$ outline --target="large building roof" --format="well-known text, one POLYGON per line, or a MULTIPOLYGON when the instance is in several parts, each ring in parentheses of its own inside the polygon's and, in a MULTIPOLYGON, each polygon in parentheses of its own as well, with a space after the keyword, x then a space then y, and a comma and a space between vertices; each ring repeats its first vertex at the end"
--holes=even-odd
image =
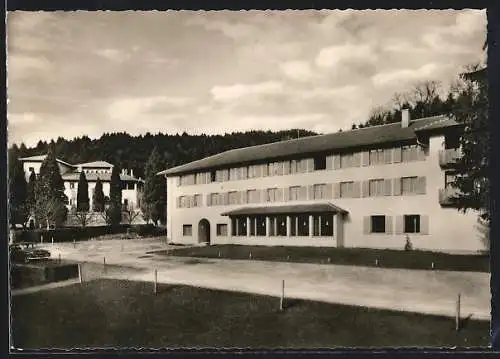
POLYGON ((258 162, 264 160, 283 158, 293 156, 331 151, 336 151, 413 140, 417 138, 417 133, 429 130, 439 130, 460 125, 456 122, 444 116, 434 116, 411 121, 408 127, 402 127, 401 122, 335 133, 307 137, 236 149, 231 150, 162 171, 157 175, 176 175, 198 171, 224 167, 232 164, 258 162))
MULTIPOLYGON (((20 161, 29 162, 43 162, 45 159, 47 155, 39 155, 35 156, 25 157, 19 159, 20 161)), ((70 167, 75 167, 75 166, 59 159, 56 159, 56 161, 70 167)))
POLYGON ((314 213, 336 213, 347 214, 347 211, 329 202, 327 203, 299 204, 299 205, 270 206, 262 207, 245 207, 222 213, 223 216, 254 215, 279 214, 291 214, 314 213))
MULTIPOLYGON (((96 182, 98 177, 102 182, 109 182, 111 179, 111 173, 87 173, 85 174, 87 181, 92 182, 96 182)), ((72 172, 63 174, 62 175, 63 180, 68 181, 79 181, 80 172, 72 172)), ((122 181, 143 182, 143 180, 134 177, 129 175, 124 174, 120 174, 120 178, 122 181)))
POLYGON ((114 166, 108 162, 104 161, 95 161, 93 162, 81 163, 73 165, 76 167, 91 168, 110 168, 114 166))

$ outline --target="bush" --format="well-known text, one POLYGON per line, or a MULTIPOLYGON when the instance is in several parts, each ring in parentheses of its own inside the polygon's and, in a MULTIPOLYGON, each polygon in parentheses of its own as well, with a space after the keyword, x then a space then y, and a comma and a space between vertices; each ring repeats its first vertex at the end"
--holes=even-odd
POLYGON ((136 234, 141 237, 153 237, 166 236, 167 232, 166 233, 166 228, 162 227, 158 227, 151 224, 144 224, 140 225, 132 225, 130 228, 130 232, 136 234))
POLYGON ((103 235, 125 233, 130 226, 128 225, 121 225, 117 226, 107 226, 85 227, 86 228, 78 227, 69 227, 57 228, 53 230, 40 229, 32 230, 22 230, 16 231, 15 238, 15 243, 25 242, 34 243, 40 243, 43 235, 43 242, 45 243, 53 241, 56 242, 66 242, 85 240, 103 235))

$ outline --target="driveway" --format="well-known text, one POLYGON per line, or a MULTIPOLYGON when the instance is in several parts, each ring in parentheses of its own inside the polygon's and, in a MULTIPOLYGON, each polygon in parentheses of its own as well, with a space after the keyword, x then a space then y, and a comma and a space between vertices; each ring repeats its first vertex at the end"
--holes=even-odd
POLYGON ((449 316, 455 316, 457 295, 461 293, 461 313, 463 317, 469 316, 473 319, 490 320, 490 275, 486 273, 439 271, 428 271, 351 266, 272 262, 245 260, 205 259, 169 257, 145 253, 151 251, 172 248, 156 239, 143 239, 139 240, 113 240, 78 242, 74 248, 73 243, 61 243, 43 245, 56 259, 60 254, 63 259, 89 263, 103 264, 104 258, 109 269, 101 275, 111 278, 144 281, 153 281, 155 268, 160 283, 169 283, 182 284, 214 289, 254 293, 275 296, 281 296, 281 281, 285 279, 285 294, 286 298, 306 299, 326 302, 449 316))

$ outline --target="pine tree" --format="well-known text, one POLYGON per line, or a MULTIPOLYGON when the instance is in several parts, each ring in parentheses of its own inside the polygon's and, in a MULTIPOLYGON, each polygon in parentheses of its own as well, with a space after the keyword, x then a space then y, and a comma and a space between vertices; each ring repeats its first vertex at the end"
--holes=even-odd
POLYGON ((37 179, 36 175, 34 171, 31 171, 28 182, 27 189, 27 205, 29 213, 29 215, 33 215, 35 210, 36 204, 36 193, 37 179))
POLYGON ((142 203, 142 210, 146 218, 150 219, 157 225, 158 221, 165 222, 166 216, 166 182, 164 177, 156 175, 163 169, 160 155, 156 147, 155 147, 150 155, 145 167, 145 178, 144 191, 142 203))
POLYGON ((95 212, 102 212, 104 211, 105 203, 105 196, 104 196, 102 183, 99 177, 98 176, 96 183, 93 194, 93 206, 92 210, 95 212))
POLYGON ((464 124, 464 130, 460 142, 462 155, 457 162, 456 170, 457 174, 454 184, 458 189, 459 193, 454 200, 459 209, 464 212, 470 209, 479 211, 482 220, 489 221, 490 217, 489 203, 490 193, 489 170, 490 134, 488 110, 489 110, 487 68, 462 75, 463 83, 458 92, 455 105, 451 115, 458 122, 464 124))
POLYGON ((8 177, 9 189, 9 219, 11 226, 20 223, 24 225, 28 217, 27 194, 27 183, 22 163, 19 161, 18 156, 19 152, 18 147, 14 145, 9 152, 9 159, 8 168, 9 172, 8 177))
POLYGON ((41 225, 45 224, 59 226, 64 223, 67 217, 67 209, 65 205, 68 199, 64 193, 64 183, 60 173, 59 167, 57 163, 54 150, 55 144, 51 141, 47 155, 40 168, 39 180, 37 181, 36 192, 36 202, 35 211, 37 220, 41 225))
POLYGON ((111 225, 119 225, 121 221, 122 209, 122 182, 120 176, 120 170, 118 166, 114 166, 112 170, 111 178, 110 183, 110 196, 109 207, 106 211, 108 217, 111 225))
POLYGON ((77 198, 77 211, 80 212, 88 212, 90 208, 88 190, 88 183, 84 172, 83 170, 80 174, 78 183, 77 198))

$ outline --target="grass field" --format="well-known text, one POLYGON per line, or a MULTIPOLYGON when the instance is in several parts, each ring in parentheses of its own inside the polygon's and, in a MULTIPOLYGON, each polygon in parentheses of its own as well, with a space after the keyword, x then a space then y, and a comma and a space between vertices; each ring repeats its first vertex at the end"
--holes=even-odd
POLYGON ((216 245, 201 247, 192 247, 158 251, 153 253, 167 255, 189 257, 239 259, 249 259, 251 252, 251 258, 255 260, 325 264, 376 266, 378 261, 378 267, 389 268, 414 269, 431 270, 434 262, 434 269, 439 270, 469 271, 480 272, 489 272, 489 255, 460 255, 423 251, 403 251, 384 249, 344 248, 274 246, 260 246, 228 245, 216 245))
POLYGON ((42 348, 139 347, 152 348, 175 347, 304 348, 355 347, 392 347, 396 346, 415 347, 447 347, 451 346, 468 347, 488 346, 489 342, 489 322, 465 320, 462 329, 456 334, 453 318, 448 318, 305 301, 289 301, 284 312, 279 312, 279 298, 202 289, 192 287, 160 285, 158 295, 152 294, 152 283, 122 281, 101 279, 76 285, 12 298, 12 345, 17 348, 29 349, 42 348))

